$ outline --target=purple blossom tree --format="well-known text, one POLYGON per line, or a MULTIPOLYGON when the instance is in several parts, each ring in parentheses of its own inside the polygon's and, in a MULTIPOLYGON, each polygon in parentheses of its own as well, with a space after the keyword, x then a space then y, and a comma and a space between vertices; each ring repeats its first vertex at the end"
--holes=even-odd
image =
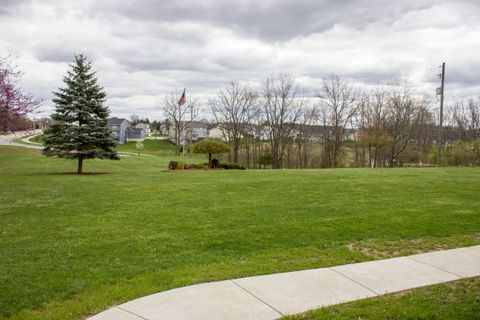
POLYGON ((24 129, 27 122, 27 114, 33 112, 40 106, 41 100, 35 98, 30 94, 24 92, 18 85, 18 83, 23 75, 16 67, 12 65, 8 58, 0 58, 0 132, 14 131, 24 129))

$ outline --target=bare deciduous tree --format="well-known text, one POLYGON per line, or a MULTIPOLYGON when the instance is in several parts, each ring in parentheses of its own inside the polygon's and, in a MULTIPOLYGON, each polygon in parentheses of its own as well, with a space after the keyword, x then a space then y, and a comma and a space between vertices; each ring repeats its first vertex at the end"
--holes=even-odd
POLYGON ((331 126, 331 131, 326 137, 324 153, 325 153, 325 161, 324 165, 327 167, 337 167, 339 164, 341 147, 345 137, 347 126, 357 110, 357 106, 355 102, 357 98, 357 92, 353 87, 349 85, 337 75, 332 75, 329 79, 324 81, 322 90, 319 96, 321 100, 320 104, 322 120, 325 125, 331 126))
POLYGON ((356 103, 357 107, 356 106, 357 111, 350 120, 350 126, 355 129, 353 133, 352 137, 354 141, 355 161, 356 167, 366 167, 366 145, 363 143, 359 143, 363 133, 368 126, 369 122, 369 112, 371 104, 371 98, 369 92, 365 90, 361 93, 360 93, 356 103))
POLYGON ((404 150, 413 134, 412 125, 413 127, 413 121, 416 105, 409 87, 406 86, 398 90, 396 89, 391 91, 391 95, 388 102, 387 131, 392 139, 390 147, 389 158, 389 166, 394 166, 397 156, 404 150))
POLYGON ((400 86, 397 82, 387 86, 378 86, 370 91, 367 106, 366 104, 367 116, 367 120, 360 130, 359 146, 363 148, 368 147, 370 158, 370 166, 376 167, 381 166, 391 166, 400 165, 401 159, 406 151, 408 146, 415 142, 419 144, 424 153, 428 153, 431 146, 431 136, 430 132, 433 125, 432 115, 429 110, 429 97, 415 93, 409 85, 400 86))
POLYGON ((186 139, 186 133, 187 127, 198 115, 198 109, 194 108, 197 103, 195 98, 190 98, 188 103, 181 106, 180 107, 178 103, 179 97, 173 93, 165 95, 161 103, 161 107, 166 117, 170 124, 170 130, 174 131, 175 154, 178 155, 180 151, 180 145, 183 139, 186 139))
POLYGON ((233 151, 233 162, 238 163, 241 138, 245 135, 253 117, 258 113, 258 109, 256 105, 257 95, 252 89, 245 85, 232 82, 228 87, 219 91, 216 98, 210 101, 212 112, 219 127, 227 143, 231 144, 233 151))
POLYGON ((314 126, 318 119, 318 109, 309 107, 305 107, 305 110, 299 118, 296 127, 297 133, 295 139, 297 150, 297 163, 296 167, 303 168, 307 168, 308 160, 308 143, 314 129, 313 125, 314 126))
POLYGON ((405 149, 411 141, 424 118, 424 111, 428 109, 429 101, 427 96, 418 94, 412 91, 411 85, 407 84, 392 90, 388 101, 388 105, 386 129, 391 138, 391 142, 388 163, 389 166, 399 165, 398 156, 403 153, 405 149))
POLYGON ((451 115, 451 122, 460 132, 462 136, 461 138, 465 140, 474 140, 480 138, 480 100, 469 99, 467 102, 462 101, 455 104, 451 115))
POLYGON ((377 167, 381 161, 383 149, 390 144, 390 138, 386 132, 385 126, 387 114, 387 104, 389 96, 388 89, 383 87, 376 87, 370 94, 370 98, 367 107, 367 121, 366 125, 363 129, 360 141, 364 146, 368 146, 369 160, 369 167, 377 167))
POLYGON ((299 90, 293 77, 288 74, 277 74, 279 75, 267 77, 264 82, 261 91, 261 102, 266 123, 269 130, 272 160, 272 168, 282 168, 285 149, 287 145, 287 141, 291 136, 297 122, 304 110, 304 98, 297 95, 299 90))

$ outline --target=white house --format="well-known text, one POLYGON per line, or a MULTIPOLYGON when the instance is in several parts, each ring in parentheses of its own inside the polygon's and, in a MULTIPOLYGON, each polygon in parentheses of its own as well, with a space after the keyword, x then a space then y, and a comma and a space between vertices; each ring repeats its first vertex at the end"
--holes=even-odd
MULTIPOLYGON (((260 138, 260 140, 268 140, 270 137, 269 132, 267 127, 262 125, 255 125, 251 124, 247 130, 248 134, 252 135, 256 138, 260 138)), ((219 124, 212 124, 208 126, 208 138, 221 140, 225 140, 226 138, 223 131, 222 132, 221 125, 219 124)))
MULTIPOLYGON (((206 122, 198 121, 195 121, 187 123, 181 124, 181 131, 180 144, 187 144, 191 140, 195 142, 202 139, 208 138, 208 130, 206 122)), ((175 135, 176 129, 175 125, 171 125, 168 134, 169 140, 173 143, 175 143, 175 135)))
POLYGON ((224 139, 224 137, 223 133, 218 124, 213 124, 215 125, 210 125, 208 128, 208 138, 213 139, 224 139))
POLYGON ((141 122, 135 125, 136 128, 142 128, 147 136, 148 135, 152 132, 151 131, 150 124, 146 123, 143 123, 141 122))

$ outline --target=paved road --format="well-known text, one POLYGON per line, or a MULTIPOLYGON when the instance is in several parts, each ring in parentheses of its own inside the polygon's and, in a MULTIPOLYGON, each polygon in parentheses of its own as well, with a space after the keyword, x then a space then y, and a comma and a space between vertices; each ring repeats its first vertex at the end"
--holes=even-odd
POLYGON ((88 320, 183 320, 193 319, 202 320, 254 319, 262 320, 279 318, 285 315, 299 313, 324 306, 332 305, 444 282, 471 277, 480 276, 480 246, 474 246, 396 258, 325 268, 236 279, 189 286, 158 293, 131 301, 105 311, 90 318, 88 320))
POLYGON ((5 145, 22 147, 34 149, 42 149, 44 148, 40 145, 29 144, 25 144, 13 142, 14 139, 25 137, 38 134, 42 132, 38 130, 34 131, 34 132, 30 131, 16 132, 15 134, 5 135, 0 135, 0 145, 5 145))

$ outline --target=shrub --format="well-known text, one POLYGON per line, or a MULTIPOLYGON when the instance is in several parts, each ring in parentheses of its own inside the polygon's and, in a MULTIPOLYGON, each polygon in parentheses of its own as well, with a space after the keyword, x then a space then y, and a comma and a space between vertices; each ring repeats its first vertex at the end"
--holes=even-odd
POLYGON ((170 161, 168 165, 168 168, 171 170, 183 169, 185 165, 183 162, 179 161, 170 161))
POLYGON ((178 162, 176 161, 170 161, 168 165, 168 168, 171 170, 175 170, 177 168, 178 164, 178 162))
POLYGON ((198 163, 197 165, 196 163, 196 168, 199 169, 204 169, 208 168, 208 163, 198 163))
POLYGON ((220 163, 218 159, 213 159, 212 158, 210 167, 213 168, 218 168, 220 163))
POLYGON ((195 145, 193 149, 194 153, 203 153, 208 154, 209 160, 209 166, 210 168, 214 168, 213 164, 212 163, 212 154, 218 154, 227 153, 231 151, 231 148, 226 144, 220 141, 212 140, 206 139, 208 140, 203 140, 199 142, 195 145))
MULTIPOLYGON (((480 151, 478 147, 478 142, 468 142, 457 140, 452 143, 447 147, 442 148, 441 152, 442 154, 442 165, 455 166, 469 166, 477 164, 480 157, 480 151)), ((437 157, 438 149, 433 147, 430 153, 432 163, 438 163, 437 157)))
POLYGON ((197 164, 187 164, 185 168, 190 169, 203 169, 207 168, 208 164, 199 163, 197 164))
POLYGON ((185 163, 184 163, 180 161, 178 161, 177 165, 177 169, 184 169, 185 167, 185 163))
POLYGON ((264 152, 259 158, 258 163, 264 166, 267 166, 272 164, 272 156, 271 152, 264 152))
POLYGON ((243 170, 247 169, 245 167, 238 164, 232 163, 220 163, 219 166, 219 168, 222 168, 227 170, 232 169, 239 170, 243 170))

